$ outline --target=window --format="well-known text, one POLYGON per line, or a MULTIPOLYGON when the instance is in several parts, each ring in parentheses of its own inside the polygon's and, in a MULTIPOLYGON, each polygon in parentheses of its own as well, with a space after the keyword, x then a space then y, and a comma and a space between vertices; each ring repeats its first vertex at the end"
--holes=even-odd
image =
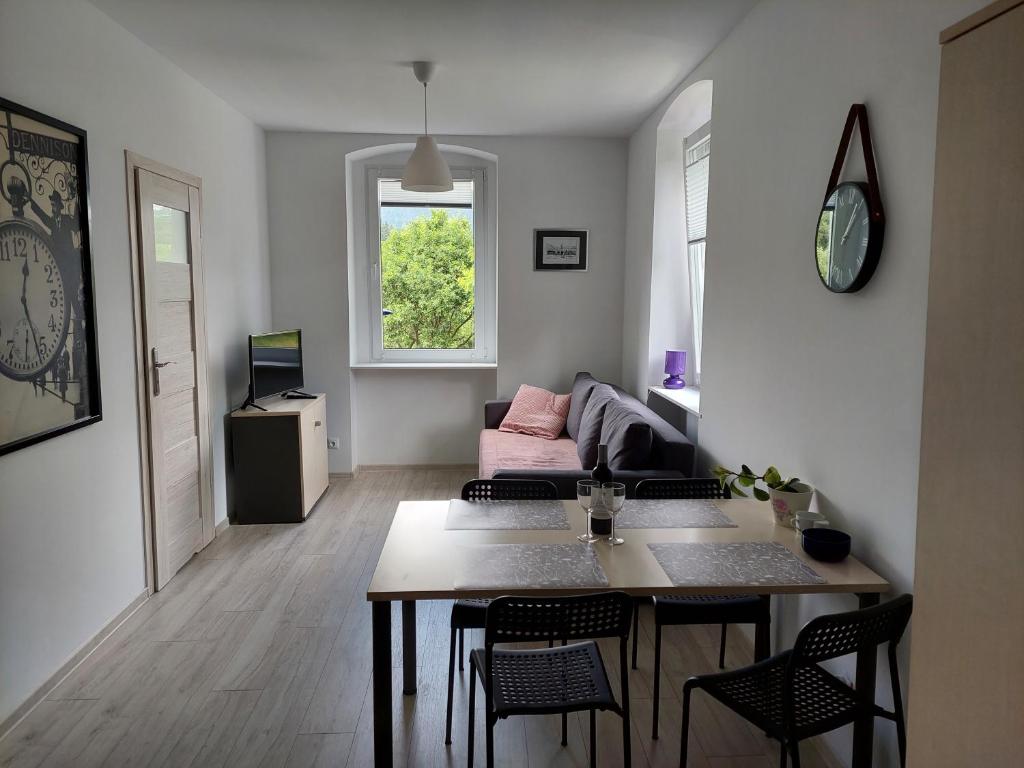
POLYGON ((487 212, 484 205, 485 177, 484 169, 452 169, 454 190, 441 193, 418 193, 401 190, 401 169, 368 169, 367 243, 370 271, 370 361, 385 363, 494 363, 494 270, 493 247, 486 228, 487 212))
POLYGON ((701 369, 705 265, 706 249, 710 153, 711 139, 708 124, 684 140, 685 215, 686 229, 687 257, 690 281, 692 316, 694 340, 694 369, 696 381, 699 385, 701 369))

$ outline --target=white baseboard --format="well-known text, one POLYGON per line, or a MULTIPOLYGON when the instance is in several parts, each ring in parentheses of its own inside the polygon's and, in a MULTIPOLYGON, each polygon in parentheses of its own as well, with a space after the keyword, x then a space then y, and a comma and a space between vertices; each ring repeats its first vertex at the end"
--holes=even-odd
POLYGON ((92 654, 119 627, 139 609, 149 598, 149 591, 145 590, 130 602, 128 606, 109 622, 89 640, 66 662, 0 724, 0 741, 4 738, 23 720, 54 690, 92 654))

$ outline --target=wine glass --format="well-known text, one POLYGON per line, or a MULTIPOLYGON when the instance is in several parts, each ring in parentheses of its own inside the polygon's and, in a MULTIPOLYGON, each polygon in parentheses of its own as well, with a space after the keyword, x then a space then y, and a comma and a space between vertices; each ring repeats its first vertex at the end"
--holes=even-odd
POLYGON ((620 545, 625 543, 624 539, 616 537, 615 521, 618 514, 621 510, 623 506, 626 494, 625 484, 617 482, 606 482, 602 484, 601 491, 603 498, 603 502, 605 506, 611 514, 611 533, 607 540, 610 545, 620 545))
POLYGON ((593 480, 579 480, 577 483, 577 497, 580 504, 587 514, 587 525, 585 533, 578 536, 578 540, 587 543, 591 543, 598 540, 598 537, 593 534, 591 528, 591 514, 601 492, 601 483, 593 480))

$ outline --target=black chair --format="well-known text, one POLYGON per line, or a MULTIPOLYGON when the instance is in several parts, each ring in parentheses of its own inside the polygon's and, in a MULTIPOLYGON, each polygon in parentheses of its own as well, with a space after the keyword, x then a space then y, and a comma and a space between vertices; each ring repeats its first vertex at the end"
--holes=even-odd
MULTIPOLYGON (((468 765, 473 766, 476 676, 480 675, 485 695, 487 767, 492 768, 494 761, 494 727, 497 721, 515 715, 533 715, 590 711, 590 766, 596 767, 596 711, 613 711, 623 719, 623 764, 630 767, 630 734, 627 651, 633 600, 622 591, 597 594, 567 597, 503 597, 495 599, 487 609, 484 648, 473 650, 470 655, 470 689, 468 735, 468 765), (596 639, 619 637, 619 663, 621 675, 621 705, 615 701, 596 639), (494 648, 497 643, 537 642, 549 641, 549 648, 523 650, 494 648), (557 639, 570 644, 552 648, 550 644, 557 639)), ((562 744, 567 744, 564 726, 562 744)))
POLYGON ((528 500, 558 500, 557 487, 552 482, 545 480, 521 479, 474 479, 469 481, 462 487, 461 498, 466 501, 528 500))
MULTIPOLYGON (((652 738, 658 738, 659 705, 662 627, 701 624, 720 624, 719 668, 724 668, 728 624, 750 623, 762 626, 763 636, 767 637, 767 626, 771 623, 770 600, 768 596, 750 595, 670 595, 654 597, 655 645, 652 738)), ((677 479, 648 479, 637 484, 635 496, 639 499, 727 499, 731 497, 729 489, 713 478, 681 478, 677 479)), ((634 611, 633 632, 632 667, 637 668, 639 608, 634 611)))
POLYGON ((786 768, 787 746, 794 768, 799 768, 799 741, 833 730, 866 716, 887 718, 896 723, 901 766, 905 764, 906 740, 896 649, 911 617, 913 596, 907 594, 884 604, 861 610, 819 617, 811 621, 801 630, 792 649, 748 667, 727 672, 691 677, 684 685, 680 768, 686 768, 690 699, 693 690, 702 689, 781 743, 780 768, 786 768), (820 666, 820 662, 859 652, 875 653, 877 646, 887 643, 894 708, 891 712, 864 698, 852 687, 820 666))
MULTIPOLYGON (((523 500, 558 500, 557 487, 551 481, 523 479, 472 479, 462 487, 461 498, 466 501, 523 500)), ((491 600, 486 599, 462 599, 455 602, 452 610, 450 624, 451 629, 445 743, 450 744, 451 738, 454 684, 454 669, 456 654, 456 636, 458 641, 458 664, 460 672, 464 670, 464 633, 466 629, 483 628, 486 609, 491 600)))

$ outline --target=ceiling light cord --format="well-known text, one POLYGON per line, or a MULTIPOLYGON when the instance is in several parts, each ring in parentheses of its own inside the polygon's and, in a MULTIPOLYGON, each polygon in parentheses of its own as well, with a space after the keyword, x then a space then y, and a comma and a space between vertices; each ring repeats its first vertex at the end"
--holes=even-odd
POLYGON ((428 135, 427 120, 427 83, 425 82, 423 83, 424 91, 424 136, 428 135))

